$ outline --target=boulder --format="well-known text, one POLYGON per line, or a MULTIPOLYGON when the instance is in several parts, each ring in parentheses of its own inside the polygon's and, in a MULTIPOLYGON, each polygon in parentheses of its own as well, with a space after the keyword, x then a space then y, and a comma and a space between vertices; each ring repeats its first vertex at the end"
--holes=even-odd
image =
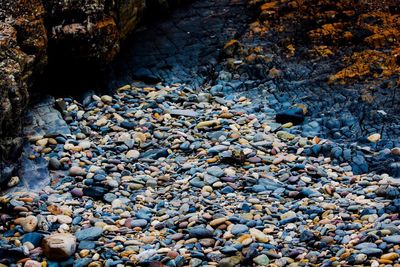
POLYGON ((73 255, 76 249, 76 237, 71 234, 67 233, 56 233, 45 237, 43 240, 43 252, 45 256, 52 260, 64 260, 73 255))

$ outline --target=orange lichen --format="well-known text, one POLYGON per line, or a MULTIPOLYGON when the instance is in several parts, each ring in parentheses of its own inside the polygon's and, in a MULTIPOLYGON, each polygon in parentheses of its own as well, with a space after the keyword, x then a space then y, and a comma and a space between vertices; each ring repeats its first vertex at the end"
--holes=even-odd
POLYGON ((366 50, 364 51, 355 53, 350 57, 346 61, 353 63, 347 67, 346 67, 337 73, 331 76, 329 81, 332 82, 339 81, 343 84, 347 79, 366 78, 370 78, 389 77, 397 73, 400 73, 400 66, 396 64, 396 59, 392 53, 387 53, 374 50, 366 50))
POLYGON ((371 79, 385 79, 394 77, 396 81, 400 73, 400 16, 399 12, 393 12, 393 8, 399 4, 396 0, 386 0, 380 1, 364 0, 360 1, 348 0, 249 0, 249 3, 258 7, 260 11, 258 19, 250 25, 251 33, 262 37, 268 34, 274 35, 278 34, 286 55, 292 57, 299 51, 308 57, 319 58, 332 58, 337 57, 338 62, 343 62, 345 66, 336 73, 332 73, 328 82, 350 83, 356 81, 366 83, 371 79), (303 46, 298 50, 298 45, 303 46), (299 39, 304 42, 299 43, 299 39))

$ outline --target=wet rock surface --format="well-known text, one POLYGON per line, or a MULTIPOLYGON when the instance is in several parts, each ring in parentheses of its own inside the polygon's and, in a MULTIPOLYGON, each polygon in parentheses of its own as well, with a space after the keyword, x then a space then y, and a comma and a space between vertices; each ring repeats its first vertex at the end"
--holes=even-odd
POLYGON ((190 1, 170 14, 166 17, 160 16, 148 21, 134 32, 128 46, 122 51, 119 58, 110 70, 113 73, 110 78, 109 86, 111 90, 117 86, 121 86, 136 79, 151 82, 162 81, 169 84, 175 82, 189 82, 194 85, 200 85, 204 83, 217 65, 222 47, 227 41, 240 35, 244 31, 251 16, 251 12, 247 7, 247 2, 242 0, 208 0, 206 1, 190 1))

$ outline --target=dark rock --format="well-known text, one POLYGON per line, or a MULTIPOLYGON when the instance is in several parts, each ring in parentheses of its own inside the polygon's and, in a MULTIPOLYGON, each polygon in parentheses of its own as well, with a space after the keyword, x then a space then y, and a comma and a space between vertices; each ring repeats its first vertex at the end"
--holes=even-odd
POLYGON ((189 236, 193 238, 206 238, 213 237, 213 231, 210 230, 204 227, 202 227, 198 226, 200 227, 196 227, 190 228, 188 230, 189 236))
POLYGON ((106 188, 98 186, 90 186, 92 187, 87 187, 83 189, 83 195, 91 197, 95 199, 102 199, 104 196, 108 191, 106 188))
POLYGON ((168 154, 168 150, 163 148, 159 148, 161 149, 152 149, 148 150, 140 155, 140 158, 157 159, 162 157, 166 157, 170 154, 168 154))
POLYGON ((291 108, 283 111, 276 114, 276 121, 279 123, 284 123, 291 122, 294 124, 299 124, 303 122, 305 118, 304 114, 303 109, 299 108, 295 107, 297 108, 291 108))
POLYGON ((43 234, 35 232, 30 232, 32 233, 27 233, 23 236, 22 241, 22 243, 29 242, 33 244, 36 247, 40 246, 41 243, 44 236, 43 234))
POLYGON ((390 164, 389 163, 388 170, 388 174, 396 178, 400 178, 400 162, 394 162, 390 164))
POLYGON ((308 230, 305 230, 301 232, 300 237, 300 241, 303 242, 307 242, 311 241, 315 239, 315 237, 314 233, 308 230))

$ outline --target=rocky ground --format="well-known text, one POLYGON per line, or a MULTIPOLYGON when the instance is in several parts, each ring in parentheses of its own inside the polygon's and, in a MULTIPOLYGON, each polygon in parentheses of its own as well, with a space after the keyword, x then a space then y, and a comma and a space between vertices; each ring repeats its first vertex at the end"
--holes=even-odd
POLYGON ((399 156, 390 152, 394 148, 400 146, 398 108, 399 104, 398 83, 400 68, 396 61, 397 55, 399 16, 391 1, 383 5, 374 5, 367 2, 355 5, 352 1, 335 2, 312 0, 304 1, 303 5, 296 5, 290 1, 213 1, 209 0, 186 5, 172 13, 170 17, 154 19, 138 29, 132 39, 133 44, 125 48, 116 62, 110 69, 108 88, 112 89, 137 79, 168 84, 175 82, 189 84, 194 87, 206 83, 219 86, 221 91, 230 94, 240 92, 259 106, 259 110, 272 116, 296 111, 296 106, 305 106, 307 111, 290 131, 308 137, 317 136, 335 141, 331 146, 320 151, 326 156, 330 156, 340 162, 350 162, 355 173, 360 174, 368 171, 387 172, 394 176, 400 176, 399 156), (375 142, 369 142, 368 137, 377 134, 381 137, 375 142), (326 29, 330 26, 335 34, 328 34, 326 29), (375 43, 372 39, 382 40, 375 43))
MULTIPOLYGON (((57 99, 41 96, 28 113, 24 124, 26 140, 19 176, 15 176, 7 183, 10 188, 0 196, 0 266, 307 266, 400 266, 399 200, 400 152, 397 127, 396 95, 389 104, 383 89, 392 90, 398 73, 394 66, 382 73, 368 65, 377 83, 371 83, 362 75, 351 82, 342 70, 353 61, 339 53, 344 47, 355 53, 353 45, 339 46, 329 38, 318 47, 331 57, 309 57, 316 48, 313 42, 289 44, 301 34, 317 33, 328 28, 325 16, 337 11, 341 30, 338 39, 365 26, 362 22, 352 29, 355 19, 341 21, 344 13, 363 18, 350 12, 351 2, 340 1, 335 5, 313 5, 314 0, 303 2, 308 14, 293 2, 285 1, 206 0, 184 5, 169 16, 149 21, 138 29, 109 72, 108 94, 83 94, 79 102, 71 96, 57 99), (384 84, 388 86, 378 88, 375 103, 364 102, 365 84, 384 84), (320 17, 317 26, 298 24, 304 31, 296 32, 295 22, 308 18, 304 14, 320 17), (343 84, 329 82, 330 76, 339 79, 343 84), (337 63, 342 56, 348 60, 342 66, 337 63)), ((379 12, 390 12, 390 26, 396 25, 397 11, 392 9, 379 12)), ((381 53, 388 53, 390 46, 384 45, 381 53)))
POLYGON ((307 155, 303 153, 317 145, 324 146, 330 142, 315 137, 311 139, 289 134, 292 123, 278 124, 264 113, 256 112, 250 100, 244 97, 223 96, 218 86, 193 89, 182 84, 151 87, 139 84, 123 86, 115 95, 93 96, 86 106, 66 97, 63 101, 64 117, 72 134, 61 135, 32 136, 30 158, 48 158, 52 182, 37 193, 27 191, 10 193, 1 197, 2 213, 0 257, 3 265, 17 264, 28 266, 123 266, 127 265, 138 266, 251 266, 362 265, 374 266, 396 264, 399 257, 400 235, 398 225, 399 198, 398 181, 386 175, 367 174, 354 176, 348 163, 337 165, 328 157, 307 155))

